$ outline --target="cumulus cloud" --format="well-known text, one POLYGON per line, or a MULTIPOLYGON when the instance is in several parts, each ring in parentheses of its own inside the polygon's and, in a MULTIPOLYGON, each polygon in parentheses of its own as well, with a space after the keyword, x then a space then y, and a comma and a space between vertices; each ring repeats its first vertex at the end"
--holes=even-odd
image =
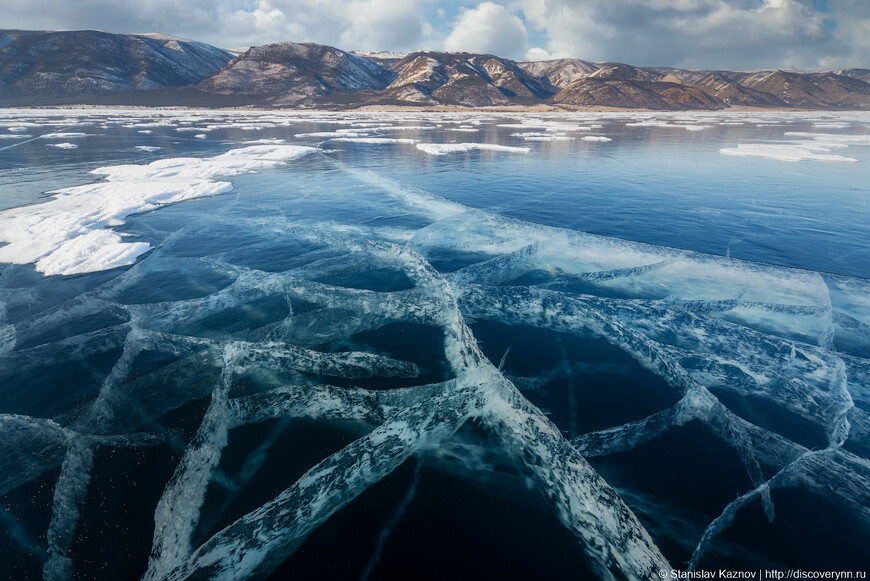
POLYGON ((829 0, 829 12, 820 12, 811 0, 620 0, 518 0, 516 5, 524 14, 527 22, 547 37, 546 49, 555 56, 627 62, 639 65, 661 65, 718 68, 782 67, 811 68, 827 66, 855 66, 868 61, 866 33, 870 16, 856 17, 861 10, 857 4, 869 5, 865 0, 829 0))
POLYGON ((351 49, 375 50, 379 49, 412 50, 425 43, 433 31, 423 15, 422 0, 274 0, 188 0, 182 3, 175 0, 79 0, 31 0, 28 4, 16 0, 0 0, 0 10, 7 26, 37 29, 70 29, 93 28, 116 32, 162 32, 195 39, 224 47, 255 45, 281 41, 316 42, 351 49))
POLYGON ((548 51, 539 47, 534 47, 529 49, 524 56, 524 60, 531 61, 539 61, 550 60, 554 57, 548 51))
POLYGON ((475 8, 466 10, 459 15, 450 34, 444 41, 444 50, 455 51, 463 51, 492 54, 512 58, 521 58, 528 47, 527 31, 522 20, 507 10, 505 6, 489 2, 482 2, 475 8))
POLYGON ((160 32, 199 40, 223 47, 238 47, 283 41, 316 42, 348 49, 407 51, 428 48, 490 53, 513 58, 541 59, 566 57, 627 62, 632 64, 713 68, 793 67, 798 68, 868 67, 870 60, 870 0, 577 0, 496 0, 480 3, 474 0, 125 0, 0 0, 4 28, 69 29, 93 28, 116 32, 160 32))
POLYGON ((419 0, 409 0, 398 3, 388 0, 257 0, 252 5, 233 9, 219 22, 231 24, 223 26, 225 36, 235 37, 235 44, 260 44, 279 41, 316 42, 348 49, 371 50, 414 50, 433 32, 421 12, 419 0))

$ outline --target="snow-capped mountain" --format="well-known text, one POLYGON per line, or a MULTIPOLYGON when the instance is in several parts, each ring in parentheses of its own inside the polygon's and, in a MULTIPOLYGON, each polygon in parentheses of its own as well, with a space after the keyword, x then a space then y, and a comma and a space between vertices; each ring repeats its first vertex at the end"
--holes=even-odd
POLYGON ((65 32, 0 30, 0 106, 85 103, 101 104, 352 108, 367 105, 498 107, 545 105, 565 110, 579 107, 672 110, 711 110, 739 106, 770 108, 835 109, 870 109, 870 70, 846 69, 835 71, 715 71, 661 67, 638 67, 620 63, 561 59, 523 63, 495 56, 458 52, 417 51, 409 54, 347 51, 325 45, 287 42, 230 50, 160 34, 115 34, 97 31, 69 31, 65 32))
POLYGON ((479 55, 467 53, 432 52, 414 52, 393 64, 391 69, 397 76, 387 88, 389 96, 398 101, 435 104, 454 104, 470 106, 479 106, 517 104, 534 104, 548 99, 558 91, 547 79, 529 73, 515 62, 490 55, 479 55))
POLYGON ((203 43, 159 34, 117 34, 87 30, 83 31, 0 31, 0 100, 7 102, 61 99, 71 99, 81 96, 103 95, 133 90, 145 90, 190 85, 221 69, 233 56, 226 51, 203 43))
POLYGON ((371 91, 385 88, 396 75, 377 63, 332 47, 310 43, 295 43, 285 42, 251 48, 229 63, 226 67, 199 83, 195 88, 201 92, 225 95, 246 95, 259 97, 266 103, 273 105, 294 105, 333 94, 354 91, 371 91))
POLYGON ((572 58, 519 64, 530 73, 545 76, 554 85, 563 89, 552 98, 558 103, 626 108, 673 109, 717 109, 733 106, 768 107, 789 107, 815 109, 865 109, 870 107, 870 71, 859 69, 836 71, 715 71, 661 67, 636 67, 620 63, 593 63, 572 58))

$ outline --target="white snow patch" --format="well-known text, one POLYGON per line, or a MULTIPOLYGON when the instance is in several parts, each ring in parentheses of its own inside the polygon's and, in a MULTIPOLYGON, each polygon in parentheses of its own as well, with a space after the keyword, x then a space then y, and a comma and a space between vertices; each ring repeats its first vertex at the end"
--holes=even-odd
POLYGON ((674 128, 681 128, 690 131, 698 131, 713 127, 710 125, 686 124, 678 124, 655 120, 643 120, 645 121, 634 122, 625 124, 626 127, 651 127, 674 128))
POLYGON ((224 181, 213 181, 215 177, 237 175, 251 170, 276 166, 284 162, 320 150, 310 147, 279 145, 261 145, 236 149, 210 158, 173 158, 160 160, 144 165, 119 165, 95 169, 91 173, 105 176, 105 181, 48 192, 57 196, 46 203, 16 208, 0 212, 0 240, 9 243, 0 248, 0 261, 19 264, 36 262, 36 270, 47 275, 67 275, 104 270, 133 263, 138 256, 149 250, 150 244, 143 242, 128 243, 109 228, 123 224, 127 216, 176 202, 231 191, 232 183, 224 181))
POLYGON ((206 126, 205 130, 209 130, 231 128, 245 130, 247 131, 260 130, 279 126, 275 123, 249 123, 239 122, 237 123, 233 123, 211 124, 206 126))
MULTIPOLYGON (((376 125, 366 129, 370 131, 378 132, 382 131, 405 130, 431 130, 438 129, 438 127, 433 125, 392 125, 388 126, 380 125, 376 125)), ((353 125, 359 126, 359 124, 355 124, 353 125)))
POLYGON ((820 128, 833 129, 837 129, 848 128, 850 125, 847 123, 843 123, 834 122, 830 123, 813 123, 813 127, 820 128))
POLYGON ((363 132, 356 132, 344 130, 338 130, 340 131, 326 132, 298 133, 293 136, 299 138, 311 137, 322 138, 347 137, 365 137, 370 134, 363 132))
POLYGON ((475 150, 499 151, 519 153, 527 153, 531 150, 527 147, 516 147, 492 144, 474 143, 445 143, 439 144, 419 143, 415 146, 420 150, 432 155, 443 155, 451 153, 464 152, 475 150))
POLYGON ((544 121, 530 120, 519 123, 498 124, 497 126, 502 128, 523 129, 538 129, 549 132, 564 132, 587 131, 591 130, 593 126, 583 126, 552 121, 544 121))
POLYGON ((593 136, 584 136, 581 140, 592 142, 608 142, 612 141, 612 139, 604 136, 597 136, 591 135, 593 136))
POLYGON ((850 135, 834 134, 802 132, 785 132, 785 136, 801 138, 809 138, 827 147, 835 147, 837 146, 844 147, 852 145, 870 145, 870 135, 850 135))
POLYGON ((83 137, 87 136, 89 134, 77 132, 57 132, 55 133, 50 133, 40 136, 45 139, 61 139, 83 137))
POLYGON ((370 137, 340 137, 338 138, 332 139, 332 141, 357 143, 376 144, 415 144, 419 142, 419 140, 412 139, 394 138, 370 137))
POLYGON ((720 153, 734 156, 761 157, 784 161, 802 161, 806 160, 838 162, 856 162, 856 159, 838 155, 826 153, 829 149, 809 144, 797 143, 759 143, 755 144, 738 144, 736 148, 720 148, 720 153))
POLYGON ((521 133, 514 133, 510 135, 514 137, 519 137, 527 141, 569 141, 574 139, 562 133, 546 132, 523 132, 521 133))
POLYGON ((125 128, 152 127, 175 127, 174 123, 164 121, 162 122, 144 122, 138 123, 124 124, 121 126, 125 128))

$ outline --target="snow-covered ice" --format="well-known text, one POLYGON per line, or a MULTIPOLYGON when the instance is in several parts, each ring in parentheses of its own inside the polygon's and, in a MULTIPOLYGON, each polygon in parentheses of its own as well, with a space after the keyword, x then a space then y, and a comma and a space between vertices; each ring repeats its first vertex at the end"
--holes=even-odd
POLYGON ((444 155, 452 153, 459 153, 477 150, 488 151, 496 151, 518 153, 528 153, 530 150, 526 147, 519 147, 494 144, 480 143, 419 143, 415 146, 420 150, 432 155, 444 155))
POLYGON ((63 139, 72 138, 85 137, 89 134, 80 132, 53 132, 42 135, 41 137, 45 139, 63 139))
POLYGON ((273 166, 318 150, 310 147, 279 145, 271 146, 262 145, 232 150, 224 154, 209 158, 174 158, 159 160, 146 165, 120 165, 95 169, 92 173, 105 176, 104 181, 54 191, 55 199, 45 203, 0 212, 0 238, 9 244, 0 248, 0 261, 22 264, 35 261, 38 271, 48 275, 66 275, 103 270, 129 264, 149 249, 150 245, 143 242, 126 242, 110 228, 124 223, 124 219, 131 214, 179 201, 226 192, 232 189, 232 183, 213 179, 273 166))
POLYGON ((332 138, 330 141, 368 144, 415 144, 419 142, 419 140, 404 138, 369 137, 355 137, 341 136, 343 137, 332 138))
POLYGON ((720 153, 733 156, 756 157, 761 157, 785 161, 802 161, 807 160, 837 162, 856 162, 856 159, 836 154, 827 153, 831 150, 826 147, 809 143, 753 143, 749 144, 738 144, 736 148, 720 148, 720 153))

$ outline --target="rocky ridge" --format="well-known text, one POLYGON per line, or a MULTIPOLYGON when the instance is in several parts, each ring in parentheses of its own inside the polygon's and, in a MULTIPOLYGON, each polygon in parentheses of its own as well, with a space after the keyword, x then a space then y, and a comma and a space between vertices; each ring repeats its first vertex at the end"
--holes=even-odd
POLYGON ((201 43, 158 34, 115 34, 98 31, 38 31, 0 30, 0 106, 78 104, 286 107, 301 108, 354 108, 366 105, 492 107, 519 106, 548 106, 561 109, 594 108, 672 110, 717 110, 731 107, 870 110, 870 69, 824 71, 765 70, 761 71, 715 71, 661 67, 636 67, 628 64, 565 59, 523 63, 495 56, 458 52, 419 51, 408 54, 376 52, 349 52, 325 45, 285 42, 229 51, 201 43))

